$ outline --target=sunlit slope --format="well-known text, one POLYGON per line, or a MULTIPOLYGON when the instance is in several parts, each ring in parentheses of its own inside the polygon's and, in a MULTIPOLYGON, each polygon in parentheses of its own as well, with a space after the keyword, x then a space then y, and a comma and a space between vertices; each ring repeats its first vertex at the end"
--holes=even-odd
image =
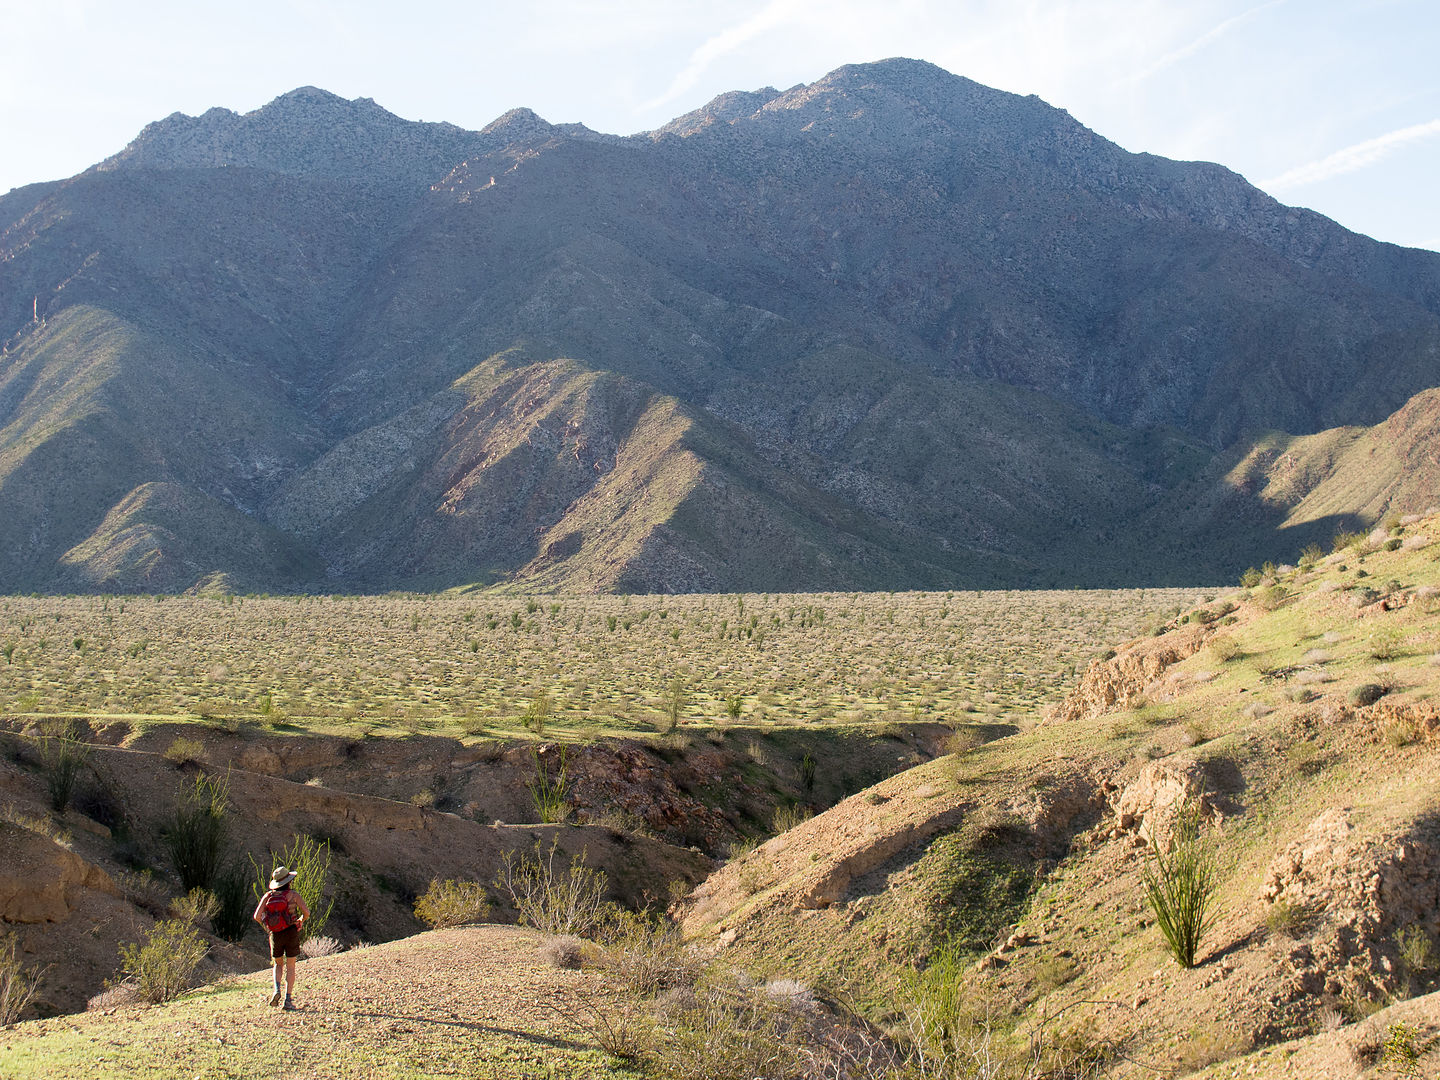
MULTIPOLYGON (((75 560, 62 565, 64 555, 99 531, 79 561, 106 560, 106 516, 144 482, 177 483, 191 488, 190 506, 207 508, 220 498, 234 516, 271 475, 305 456, 306 423, 273 392, 273 386, 211 352, 186 351, 103 310, 74 306, 32 330, 8 356, 0 373, 0 544, 6 559, 5 581, 8 588, 37 588, 64 578, 77 585, 99 585, 107 574, 74 573, 75 560)), ((217 549, 199 570, 229 570, 243 563, 228 553, 225 536, 246 534, 246 528, 214 535, 203 515, 178 524, 182 532, 211 538, 217 549)), ((111 583, 122 588, 142 587, 142 578, 123 573, 111 583)), ((167 576, 167 588, 192 583, 167 576)), ((285 577, 265 569, 259 578, 285 577)))
MULTIPOLYGON (((1319 563, 1184 613, 1158 634, 1119 646, 1114 657, 1094 663, 1066 703, 1026 731, 902 773, 783 834, 709 878, 682 907, 689 934, 725 945, 769 974, 820 979, 880 1004, 910 964, 927 962, 948 946, 970 955, 963 995, 990 1010, 998 1032, 1020 1038, 1069 1006, 1063 1028, 1125 1041, 1129 1057, 1151 1066, 1202 1065, 1314 1030, 1328 1008, 1346 1023, 1390 999, 1431 989, 1434 975, 1406 935, 1435 941, 1440 803, 1432 782, 1440 743, 1440 670, 1430 661, 1440 643, 1440 517, 1398 525, 1319 563), (1188 799, 1202 802, 1222 861, 1216 924, 1188 972, 1171 960, 1142 896, 1147 837, 1166 837, 1176 809, 1188 799)), ((1112 1075, 1136 1068, 1116 1059, 1112 1075)))

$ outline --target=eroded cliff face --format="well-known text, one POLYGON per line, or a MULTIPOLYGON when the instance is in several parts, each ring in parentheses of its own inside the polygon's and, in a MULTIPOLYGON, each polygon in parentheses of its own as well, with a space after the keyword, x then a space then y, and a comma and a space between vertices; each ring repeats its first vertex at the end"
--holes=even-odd
POLYGON ((1092 661, 1075 689, 1046 718, 1051 722, 1063 723, 1092 718, 1111 711, 1135 707, 1147 700, 1162 700, 1178 691, 1177 684, 1165 680, 1170 668, 1200 651, 1217 629, 1214 625, 1196 624, 1152 638, 1136 639, 1119 646, 1112 657, 1092 661))

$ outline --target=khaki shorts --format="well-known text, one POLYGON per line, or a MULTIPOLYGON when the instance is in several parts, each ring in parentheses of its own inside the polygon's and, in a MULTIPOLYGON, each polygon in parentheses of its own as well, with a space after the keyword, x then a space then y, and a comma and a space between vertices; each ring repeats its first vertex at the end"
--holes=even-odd
POLYGON ((300 956, 300 932, 298 926, 291 926, 279 931, 270 932, 271 952, 272 958, 279 958, 283 956, 296 957, 300 956))

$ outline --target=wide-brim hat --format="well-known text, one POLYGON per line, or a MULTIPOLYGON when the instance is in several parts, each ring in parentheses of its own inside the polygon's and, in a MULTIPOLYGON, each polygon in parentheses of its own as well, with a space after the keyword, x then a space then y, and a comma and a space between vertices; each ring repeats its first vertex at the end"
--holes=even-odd
POLYGON ((272 874, 268 887, 273 890, 282 888, 295 879, 297 872, 289 869, 283 866, 276 867, 272 874))

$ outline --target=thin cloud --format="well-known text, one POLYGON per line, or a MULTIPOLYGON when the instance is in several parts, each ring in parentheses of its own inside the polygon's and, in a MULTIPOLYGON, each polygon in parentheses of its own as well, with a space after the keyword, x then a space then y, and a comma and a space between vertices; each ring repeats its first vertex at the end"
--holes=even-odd
POLYGON ((747 19, 710 37, 692 52, 685 65, 662 94, 641 106, 643 111, 670 103, 695 87, 707 69, 718 59, 737 50, 755 38, 785 23, 796 20, 812 7, 812 0, 772 0, 765 7, 747 19))
POLYGON ((1166 54, 1148 66, 1122 80, 1119 85, 1133 85, 1144 81, 1203 50, 1234 29, 1250 21, 1266 10, 1283 4, 1287 0, 1268 0, 1263 3, 1225 20, 1183 46, 1166 54))
POLYGON ((1428 122, 1404 128, 1346 147, 1323 158, 1297 167, 1270 179, 1258 182, 1260 187, 1273 191, 1288 190, 1316 183, 1366 168, 1377 163, 1405 145, 1440 135, 1440 118, 1428 122))

